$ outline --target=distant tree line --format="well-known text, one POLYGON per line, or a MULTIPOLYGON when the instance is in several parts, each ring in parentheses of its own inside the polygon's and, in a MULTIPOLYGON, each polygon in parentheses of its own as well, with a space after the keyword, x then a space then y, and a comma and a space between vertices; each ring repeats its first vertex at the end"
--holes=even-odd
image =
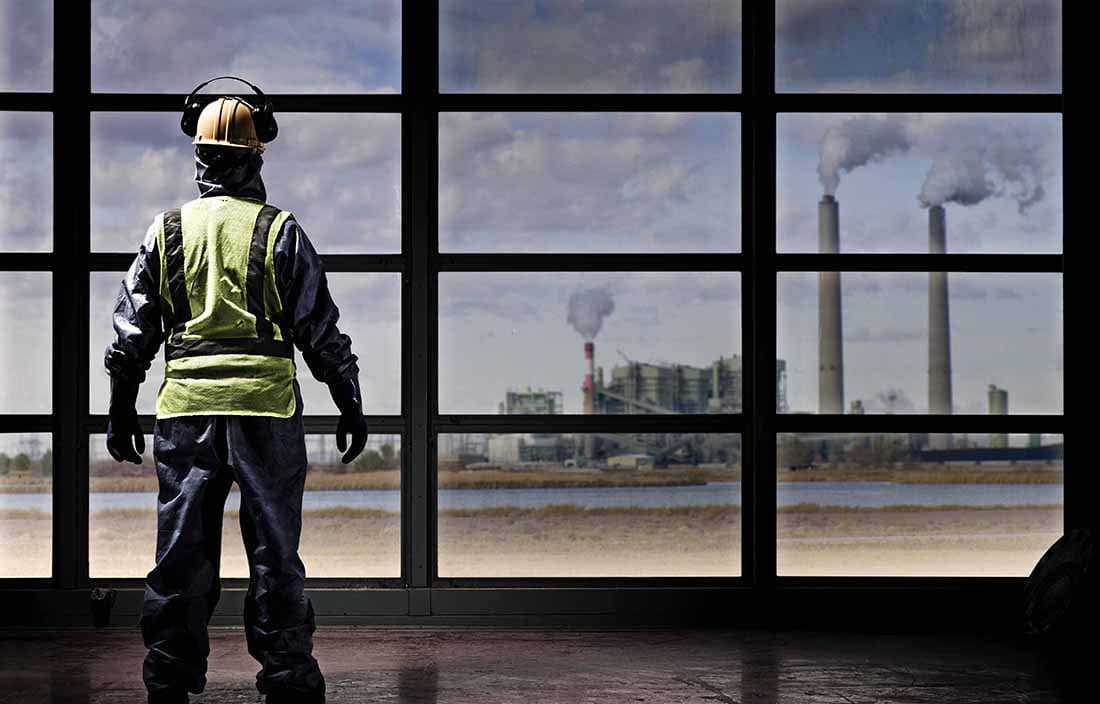
POLYGON ((825 464, 845 464, 860 467, 882 467, 905 461, 909 458, 909 450, 901 437, 888 435, 869 435, 855 440, 835 441, 808 441, 796 436, 784 437, 777 448, 778 454, 777 460, 779 468, 804 468, 825 464))
POLYGON ((314 469, 335 473, 349 473, 395 469, 399 468, 400 461, 394 445, 390 443, 384 443, 376 450, 372 448, 366 448, 355 461, 348 465, 338 461, 322 465, 314 465, 314 469))
POLYGON ((18 453, 13 456, 0 452, 0 475, 15 473, 24 474, 33 472, 46 477, 52 476, 52 469, 53 463, 52 450, 46 450, 38 460, 32 460, 27 453, 23 452, 18 453))

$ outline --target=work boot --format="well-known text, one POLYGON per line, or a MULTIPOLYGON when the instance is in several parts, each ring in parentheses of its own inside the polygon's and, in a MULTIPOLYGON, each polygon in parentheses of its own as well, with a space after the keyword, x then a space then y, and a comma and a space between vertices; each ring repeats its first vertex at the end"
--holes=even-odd
POLYGON ((148 704, 189 704, 189 700, 188 693, 184 690, 160 690, 160 691, 148 693, 148 704))

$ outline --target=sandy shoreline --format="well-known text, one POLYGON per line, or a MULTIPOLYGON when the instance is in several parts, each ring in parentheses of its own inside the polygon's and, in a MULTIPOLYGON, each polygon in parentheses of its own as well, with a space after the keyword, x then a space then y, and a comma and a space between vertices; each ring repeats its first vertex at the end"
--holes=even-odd
MULTIPOLYGON (((667 509, 497 509, 442 512, 438 520, 440 577, 497 576, 730 576, 740 572, 740 511, 734 506, 667 509)), ((1045 549, 1061 534, 1062 508, 1053 506, 1008 508, 893 508, 870 510, 831 510, 823 508, 779 512, 778 570, 781 575, 839 575, 1000 576, 1028 574, 1045 549)), ((400 523, 398 513, 355 509, 305 511, 301 553, 310 577, 394 577, 400 572, 400 523)), ((93 513, 89 529, 92 577, 143 577, 152 565, 155 546, 155 518, 153 510, 110 510, 93 513)), ((0 510, 0 576, 43 576, 49 573, 50 515, 38 511, 0 510)), ((223 533, 223 577, 242 577, 248 574, 235 513, 227 510, 223 533)))

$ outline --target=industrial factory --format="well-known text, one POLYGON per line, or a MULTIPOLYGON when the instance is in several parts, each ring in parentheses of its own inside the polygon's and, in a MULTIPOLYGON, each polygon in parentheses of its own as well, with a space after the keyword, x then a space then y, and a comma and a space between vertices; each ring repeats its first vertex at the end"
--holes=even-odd
MULTIPOLYGON (((486 463, 513 467, 557 463, 565 467, 642 468, 676 462, 737 462, 740 455, 740 438, 736 435, 711 435, 664 433, 586 433, 582 434, 526 433, 493 435, 471 434, 441 438, 441 456, 468 464, 486 463)), ((635 361, 624 356, 624 363, 611 368, 610 379, 605 379, 603 367, 595 367, 595 344, 590 340, 584 342, 583 410, 585 414, 686 414, 741 413, 743 373, 740 355, 721 357, 706 366, 635 361)), ((508 390, 498 408, 500 414, 563 414, 562 391, 527 388, 523 390, 508 390)), ((786 412, 786 362, 778 359, 776 367, 777 412, 786 412)))

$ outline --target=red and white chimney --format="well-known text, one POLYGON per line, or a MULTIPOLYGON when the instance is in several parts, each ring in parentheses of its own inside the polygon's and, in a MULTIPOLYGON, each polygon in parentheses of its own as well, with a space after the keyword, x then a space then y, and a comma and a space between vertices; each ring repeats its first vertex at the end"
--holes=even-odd
POLYGON ((584 399, 583 414, 593 414, 595 405, 594 380, 594 344, 591 340, 584 343, 584 352, 586 368, 583 385, 584 399))

